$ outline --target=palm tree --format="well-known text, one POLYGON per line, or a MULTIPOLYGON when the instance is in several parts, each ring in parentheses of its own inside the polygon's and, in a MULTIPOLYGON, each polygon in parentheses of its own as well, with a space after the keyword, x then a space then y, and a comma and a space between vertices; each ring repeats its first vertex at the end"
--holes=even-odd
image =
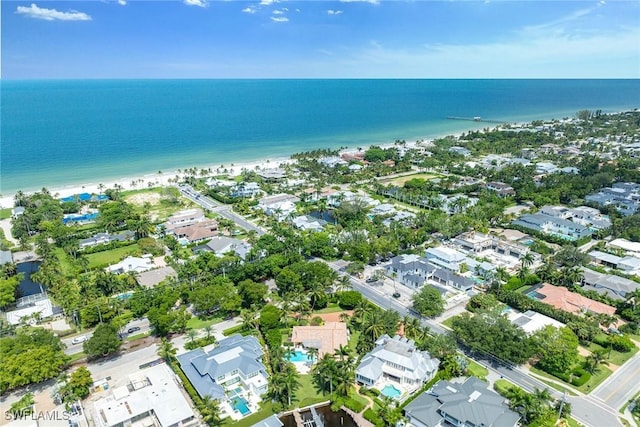
POLYGON ((586 358, 585 363, 585 368, 589 373, 594 374, 598 370, 598 366, 602 364, 603 365, 607 365, 608 361, 606 360, 607 356, 607 350, 603 348, 601 349, 596 349, 586 358))
POLYGON ((208 395, 206 395, 202 398, 202 402, 198 406, 203 422, 207 425, 212 427, 221 425, 220 414, 220 410, 218 401, 212 398, 208 395))
POLYGON ((363 332, 369 336, 373 340, 371 341, 376 341, 385 331, 385 327, 384 320, 379 310, 374 310, 368 317, 364 319, 364 328, 363 332))
POLYGON ((186 332, 187 337, 189 338, 189 342, 193 343, 198 334, 194 329, 188 329, 186 332))
POLYGON ((167 364, 171 365, 175 361, 175 357, 177 349, 173 345, 167 338, 162 338, 160 344, 158 348, 158 354, 167 364))
POLYGON ((205 331, 206 337, 207 342, 209 342, 211 335, 213 331, 213 327, 211 325, 207 325, 202 329, 205 331))
POLYGON ((319 349, 314 347, 310 347, 306 349, 307 353, 309 359, 313 360, 317 360, 318 358, 319 353, 319 349))
POLYGON ((291 406, 291 401, 292 395, 301 385, 298 381, 298 375, 296 369, 289 363, 288 363, 283 374, 282 380, 284 387, 286 391, 288 406, 291 406))
POLYGON ((333 389, 334 379, 337 374, 337 364, 335 359, 329 353, 325 353, 322 358, 319 359, 311 371, 312 376, 317 387, 323 392, 329 391, 330 394, 333 394, 333 389))
POLYGON ((351 289, 352 289, 351 283, 349 277, 347 276, 341 276, 336 283, 336 290, 340 292, 341 291, 347 291, 351 289))
POLYGON ((403 320, 404 333, 407 338, 415 340, 421 333, 421 324, 418 318, 405 316, 403 320))

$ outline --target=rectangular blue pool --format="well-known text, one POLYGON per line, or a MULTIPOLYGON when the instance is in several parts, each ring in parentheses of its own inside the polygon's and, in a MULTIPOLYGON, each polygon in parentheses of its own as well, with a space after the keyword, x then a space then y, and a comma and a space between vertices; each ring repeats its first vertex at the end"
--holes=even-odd
POLYGON ((304 362, 313 361, 314 359, 315 358, 311 357, 306 353, 302 351, 298 350, 296 350, 296 351, 288 356, 288 360, 291 362, 304 362))

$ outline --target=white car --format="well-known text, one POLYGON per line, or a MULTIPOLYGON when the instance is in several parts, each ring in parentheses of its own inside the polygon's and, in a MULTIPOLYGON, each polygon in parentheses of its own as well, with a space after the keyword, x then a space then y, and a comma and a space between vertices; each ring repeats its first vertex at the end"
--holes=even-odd
POLYGON ((88 340, 89 338, 89 337, 85 335, 86 336, 79 336, 72 339, 72 344, 79 344, 84 342, 88 340))

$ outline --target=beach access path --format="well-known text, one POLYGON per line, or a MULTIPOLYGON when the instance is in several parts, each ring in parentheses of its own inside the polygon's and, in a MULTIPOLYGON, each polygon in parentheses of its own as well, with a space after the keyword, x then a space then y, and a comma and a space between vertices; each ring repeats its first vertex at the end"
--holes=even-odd
POLYGON ((18 245, 18 240, 13 237, 11 231, 11 223, 10 219, 5 219, 0 221, 0 227, 3 231, 6 240, 7 240, 15 245, 18 245))

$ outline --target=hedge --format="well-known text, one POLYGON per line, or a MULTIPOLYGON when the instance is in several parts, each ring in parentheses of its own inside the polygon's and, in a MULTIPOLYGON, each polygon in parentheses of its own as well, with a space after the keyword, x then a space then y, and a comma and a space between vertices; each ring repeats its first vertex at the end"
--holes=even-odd
POLYGON ((613 335, 606 336, 598 335, 594 338, 593 342, 605 348, 611 346, 615 350, 619 352, 625 353, 631 351, 635 346, 633 342, 629 338, 625 336, 613 335))
POLYGON ((224 336, 229 336, 237 333, 241 333, 245 329, 245 325, 244 324, 240 324, 224 330, 223 333, 224 336))
POLYGON ((354 399, 350 398, 346 398, 343 402, 344 406, 348 408, 357 413, 359 413, 363 410, 366 405, 354 399))

